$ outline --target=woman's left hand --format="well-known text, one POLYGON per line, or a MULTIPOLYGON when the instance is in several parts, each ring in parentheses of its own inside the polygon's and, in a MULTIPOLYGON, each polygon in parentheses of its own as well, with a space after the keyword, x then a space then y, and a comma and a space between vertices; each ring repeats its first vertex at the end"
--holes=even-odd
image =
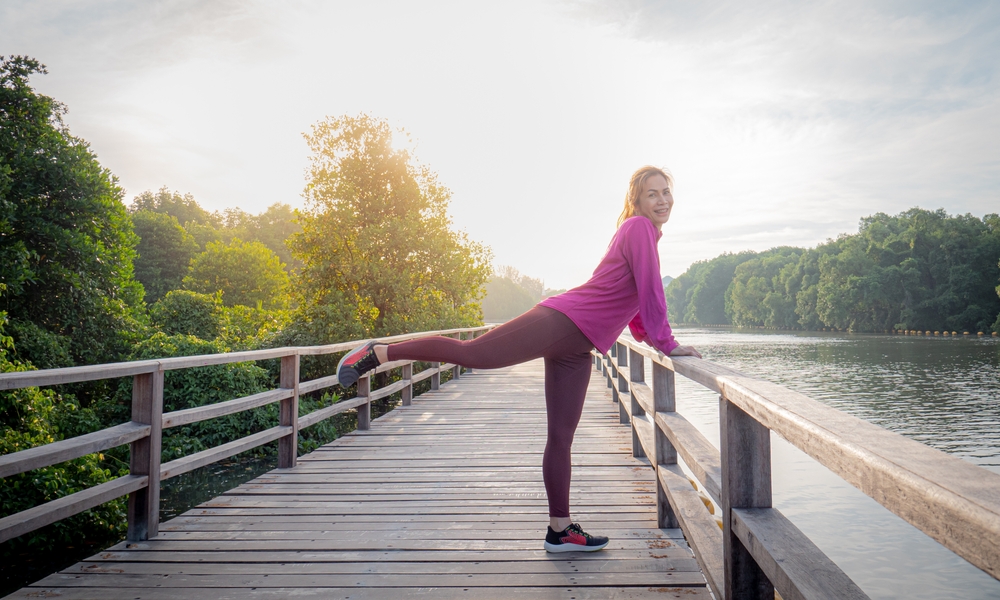
POLYGON ((702 355, 692 346, 686 346, 682 345, 674 348, 669 354, 669 356, 693 356, 701 359, 702 355))

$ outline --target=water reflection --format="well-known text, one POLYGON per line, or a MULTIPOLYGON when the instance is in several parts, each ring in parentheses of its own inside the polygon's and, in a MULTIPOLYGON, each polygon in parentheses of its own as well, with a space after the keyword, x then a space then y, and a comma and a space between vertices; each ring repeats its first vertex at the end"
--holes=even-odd
MULTIPOLYGON (((728 330, 678 328, 675 333, 686 344, 694 344, 708 360, 781 384, 845 412, 1000 473, 1000 340, 989 338, 938 338, 810 333, 750 333, 728 330)), ((806 455, 772 434, 774 503, 873 598, 1000 598, 1000 583, 947 550, 864 495, 806 455)), ((718 447, 718 397, 708 390, 681 377, 677 378, 678 409, 718 447)))

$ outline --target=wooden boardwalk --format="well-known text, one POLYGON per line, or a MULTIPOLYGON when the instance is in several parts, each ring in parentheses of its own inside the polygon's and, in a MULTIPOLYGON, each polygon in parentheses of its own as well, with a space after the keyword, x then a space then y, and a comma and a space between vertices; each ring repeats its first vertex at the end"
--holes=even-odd
POLYGON ((8 598, 174 599, 218 600, 256 597, 374 599, 407 598, 554 598, 581 599, 638 598, 711 598, 703 577, 679 529, 657 529, 653 472, 645 459, 631 458, 631 429, 621 425, 603 378, 595 372, 574 446, 573 515, 586 529, 612 537, 608 549, 594 553, 547 554, 541 547, 548 516, 540 465, 545 439, 545 418, 541 361, 506 369, 476 372, 415 398, 411 407, 400 408, 374 421, 369 431, 356 431, 300 459, 295 468, 272 471, 161 525, 158 537, 146 542, 120 544, 14 594, 8 598))

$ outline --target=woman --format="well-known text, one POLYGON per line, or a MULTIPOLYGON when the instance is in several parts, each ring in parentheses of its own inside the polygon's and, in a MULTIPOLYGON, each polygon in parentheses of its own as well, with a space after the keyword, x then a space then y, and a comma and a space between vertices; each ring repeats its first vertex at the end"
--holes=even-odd
POLYGON ((386 361, 405 360, 449 362, 477 369, 500 368, 543 357, 545 365, 545 387, 548 434, 543 460, 543 477, 549 504, 550 524, 543 547, 550 552, 601 550, 608 544, 608 537, 588 535, 570 516, 571 443, 582 413, 592 363, 590 352, 595 347, 605 353, 627 324, 634 337, 671 356, 702 356, 692 347, 679 345, 672 336, 661 282, 657 246, 663 224, 668 221, 673 204, 671 176, 662 169, 646 166, 633 173, 617 229, 606 253, 590 280, 581 286, 545 300, 526 313, 476 339, 463 341, 442 337, 429 337, 389 345, 371 342, 347 354, 338 366, 339 383, 346 388, 364 374, 386 361))

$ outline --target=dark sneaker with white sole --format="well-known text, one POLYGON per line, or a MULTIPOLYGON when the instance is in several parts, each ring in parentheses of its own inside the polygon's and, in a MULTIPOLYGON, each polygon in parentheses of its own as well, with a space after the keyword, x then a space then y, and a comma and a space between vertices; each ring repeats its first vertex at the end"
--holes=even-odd
POLYGON ((556 532, 549 526, 544 545, 545 550, 549 552, 570 552, 577 551, 588 552, 602 550, 609 542, 609 538, 602 536, 594 536, 583 531, 579 524, 574 523, 561 532, 556 532))
POLYGON ((374 352, 374 347, 377 342, 369 342, 347 353, 338 364, 337 371, 338 382, 343 389, 349 387, 358 381, 363 375, 379 366, 380 363, 374 352))

